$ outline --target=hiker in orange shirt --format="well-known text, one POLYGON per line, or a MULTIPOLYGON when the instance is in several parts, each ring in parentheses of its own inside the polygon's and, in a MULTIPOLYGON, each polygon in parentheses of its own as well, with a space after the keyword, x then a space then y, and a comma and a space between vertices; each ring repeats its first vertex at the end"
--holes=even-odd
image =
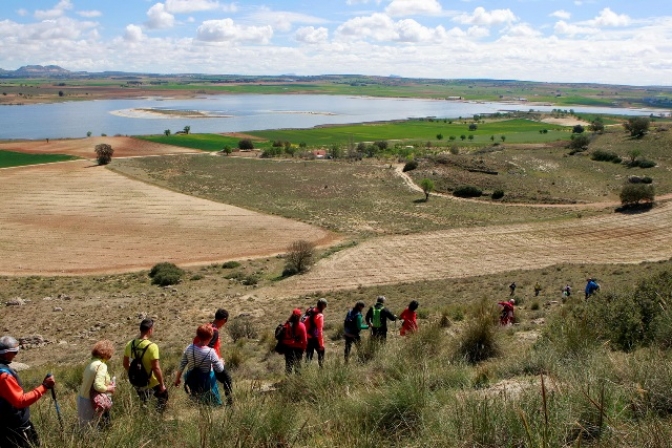
POLYGON ((413 300, 405 310, 401 313, 399 317, 402 321, 402 326, 400 331, 400 335, 404 336, 407 334, 413 333, 418 330, 417 319, 417 315, 416 311, 419 306, 418 301, 413 300))
POLYGON ((301 361, 304 353, 307 347, 308 341, 305 324, 301 322, 302 312, 299 308, 293 310, 292 314, 285 324, 282 342, 285 348, 284 354, 285 356, 286 371, 288 374, 295 373, 299 374, 301 361))
POLYGON ((306 327, 308 338, 308 343, 305 355, 306 362, 312 361, 314 352, 317 351, 319 368, 323 367, 325 351, 323 330, 324 324, 324 317, 323 313, 327 306, 327 300, 324 298, 320 298, 317 302, 316 306, 308 309, 302 319, 306 327))

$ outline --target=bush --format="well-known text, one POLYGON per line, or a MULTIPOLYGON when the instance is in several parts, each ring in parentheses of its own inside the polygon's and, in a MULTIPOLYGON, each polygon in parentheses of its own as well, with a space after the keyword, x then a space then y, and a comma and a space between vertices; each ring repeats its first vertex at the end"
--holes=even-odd
POLYGON ((226 327, 227 331, 234 342, 244 338, 249 339, 255 339, 259 336, 249 316, 238 316, 227 323, 226 327))
POLYGON ((288 249, 287 260, 283 276, 298 274, 305 272, 312 266, 314 259, 315 246, 311 242, 303 240, 297 240, 292 243, 288 249))
POLYGON ((637 138, 641 138, 648 132, 650 124, 650 119, 646 117, 635 117, 633 118, 629 118, 628 121, 623 124, 624 128, 629 132, 631 136, 637 138))
POLYGON ((585 130, 583 126, 579 124, 578 124, 574 126, 572 130, 572 133, 576 134, 580 134, 584 132, 584 130, 585 130))
POLYGON ((459 186, 453 191, 453 195, 457 197, 468 198, 475 197, 479 197, 483 195, 482 190, 474 186, 467 185, 465 186, 459 186))
POLYGON ((496 190, 492 193, 491 197, 493 200, 497 200, 503 198, 505 193, 504 192, 503 190, 499 189, 497 190, 496 190))
POLYGON ((417 169, 418 165, 418 162, 415 160, 411 160, 407 162, 406 163, 403 168, 402 171, 405 172, 411 171, 417 169))
POLYGON ((588 145, 589 145, 591 140, 589 136, 585 134, 572 134, 572 139, 569 144, 569 148, 575 150, 581 151, 587 149, 588 145))
POLYGON ((238 148, 242 150, 250 150, 254 149, 254 145, 251 139, 240 139, 238 143, 238 148))
POLYGON ((152 284, 163 286, 167 286, 177 284, 181 281, 184 271, 172 263, 165 262, 154 265, 150 271, 149 276, 152 280, 152 284))
POLYGON ((623 159, 616 154, 610 151, 600 150, 595 150, 591 155, 591 159, 595 161, 600 161, 616 163, 621 163, 623 159))
POLYGON ((477 305, 476 315, 472 321, 468 322, 463 332, 461 340, 457 350, 457 355, 473 365, 499 355, 500 351, 500 347, 497 338, 497 320, 498 314, 496 309, 490 307, 490 303, 484 299, 477 305))
POLYGON ((636 167, 644 168, 644 169, 648 168, 652 168, 656 166, 657 165, 655 161, 650 160, 646 159, 639 159, 634 162, 631 166, 636 167))
POLYGON ((478 127, 477 124, 473 123, 471 124, 470 124, 468 129, 470 130, 468 131, 473 131, 477 130, 478 127))
POLYGON ((235 261, 228 261, 222 264, 222 266, 223 269, 233 269, 239 267, 240 267, 241 264, 239 262, 235 261))
POLYGON ((655 194, 654 186, 650 184, 628 184, 622 187, 620 194, 620 199, 623 206, 630 206, 639 204, 640 202, 649 203, 653 202, 655 194))
POLYGON ((97 161, 99 165, 105 165, 110 163, 112 156, 114 151, 111 145, 102 143, 95 146, 95 150, 97 161))

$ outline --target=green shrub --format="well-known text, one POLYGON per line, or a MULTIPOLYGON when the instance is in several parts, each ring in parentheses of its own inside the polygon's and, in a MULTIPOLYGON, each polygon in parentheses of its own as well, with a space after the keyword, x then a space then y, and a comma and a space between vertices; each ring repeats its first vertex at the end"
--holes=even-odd
POLYGON ((503 190, 499 189, 497 190, 496 190, 492 193, 491 197, 493 200, 497 200, 503 198, 505 193, 504 192, 503 190))
POLYGON ((250 150, 254 149, 254 144, 251 139, 240 139, 238 143, 238 148, 242 150, 250 150))
POLYGON ((479 197, 483 195, 482 190, 474 186, 466 185, 457 187, 453 192, 453 195, 457 197, 469 198, 474 197, 479 197))
POLYGON ((235 342, 244 338, 249 339, 255 339, 258 337, 258 333, 250 317, 246 316, 239 316, 229 321, 226 327, 228 333, 234 342, 235 342))
POLYGON ((651 168, 655 167, 657 164, 656 162, 651 160, 645 159, 637 159, 631 166, 635 167, 639 167, 644 169, 651 168))
POLYGON ((173 263, 165 262, 154 265, 150 271, 149 276, 152 280, 152 284, 164 286, 179 284, 185 272, 173 263))
POLYGON ((228 261, 222 264, 222 266, 223 269, 232 269, 240 267, 242 265, 238 262, 236 261, 228 261))
POLYGON ((418 165, 418 162, 415 160, 411 160, 407 162, 406 163, 403 168, 402 171, 405 172, 411 171, 417 169, 418 165))
POLYGON ((627 184, 622 187, 620 194, 620 199, 623 206, 631 206, 639 204, 642 202, 647 203, 653 203, 655 196, 655 190, 653 185, 649 184, 627 184))
POLYGON ((616 154, 610 151, 600 150, 595 150, 591 155, 591 159, 595 161, 600 161, 616 163, 621 163, 623 159, 616 154))
POLYGON ((468 322, 461 336, 461 340, 457 350, 457 355, 469 363, 475 364, 500 355, 500 347, 497 328, 498 316, 497 310, 491 307, 489 301, 483 300, 477 305, 476 314, 470 322, 468 322))

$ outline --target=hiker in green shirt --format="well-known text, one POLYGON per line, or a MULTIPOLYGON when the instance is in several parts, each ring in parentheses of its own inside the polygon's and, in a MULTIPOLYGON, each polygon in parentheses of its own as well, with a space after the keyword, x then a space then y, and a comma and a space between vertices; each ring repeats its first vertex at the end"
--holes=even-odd
POLYGON ((353 309, 349 310, 344 321, 344 328, 345 350, 344 354, 346 363, 348 363, 352 345, 355 344, 358 348, 361 341, 360 331, 370 328, 363 322, 362 311, 366 305, 363 301, 358 301, 353 309))
POLYGON ((369 308, 365 318, 366 322, 371 328, 371 335, 372 339, 378 342, 385 342, 387 335, 387 322, 388 320, 393 322, 397 320, 397 316, 384 306, 386 299, 384 296, 378 296, 376 303, 373 307, 369 308))

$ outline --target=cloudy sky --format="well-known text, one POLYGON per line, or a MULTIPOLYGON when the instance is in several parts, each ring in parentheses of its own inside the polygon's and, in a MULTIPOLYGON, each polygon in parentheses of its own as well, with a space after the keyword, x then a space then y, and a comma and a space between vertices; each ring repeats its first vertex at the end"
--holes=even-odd
POLYGON ((343 74, 396 75, 408 77, 517 79, 541 81, 618 83, 636 85, 672 85, 672 0, 245 0, 232 2, 215 0, 0 0, 0 68, 13 69, 30 64, 55 64, 71 70, 103 71, 114 70, 166 73, 304 74, 343 74))

